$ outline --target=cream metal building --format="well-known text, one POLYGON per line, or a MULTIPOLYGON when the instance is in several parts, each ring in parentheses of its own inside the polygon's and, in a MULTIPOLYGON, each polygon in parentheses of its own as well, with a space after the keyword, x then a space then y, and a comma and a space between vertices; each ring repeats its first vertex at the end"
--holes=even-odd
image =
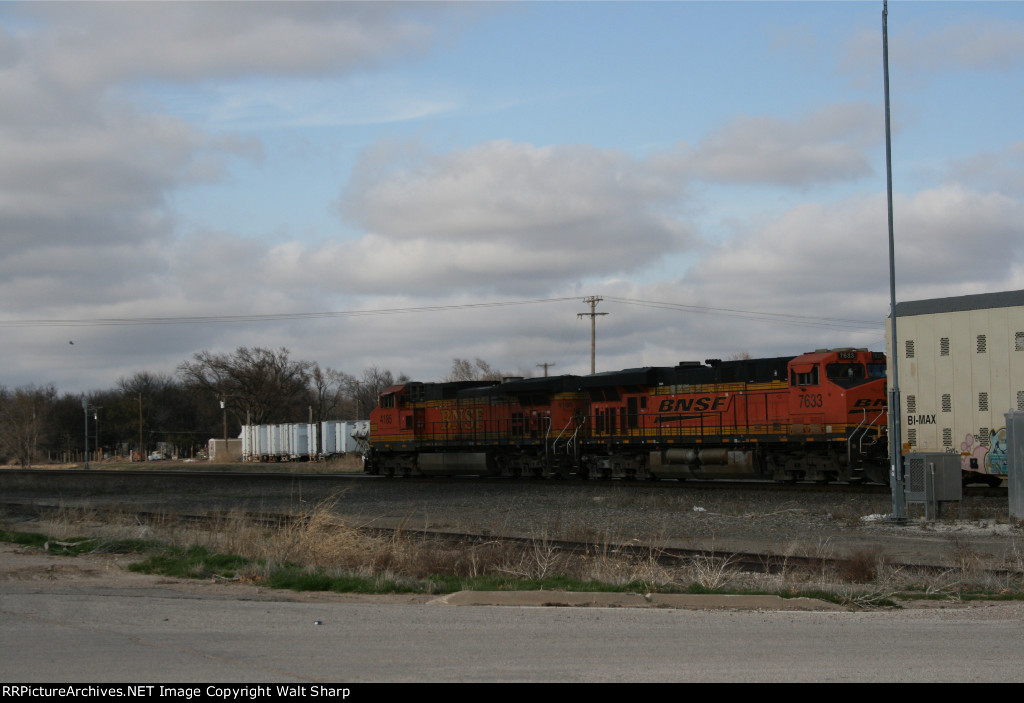
POLYGON ((894 359, 899 363, 903 451, 959 453, 963 470, 1006 476, 1006 412, 1024 410, 1024 290, 897 303, 896 308, 898 344, 897 353, 893 354, 891 335, 887 333, 887 357, 891 366, 894 359))

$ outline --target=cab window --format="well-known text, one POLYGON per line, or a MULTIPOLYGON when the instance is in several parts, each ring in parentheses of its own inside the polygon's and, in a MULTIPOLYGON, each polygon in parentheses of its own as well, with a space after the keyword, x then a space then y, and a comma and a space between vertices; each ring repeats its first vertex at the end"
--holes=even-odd
POLYGON ((819 367, 816 365, 809 368, 799 369, 795 368, 791 370, 791 386, 807 386, 819 384, 819 367))
POLYGON ((848 381, 865 379, 865 370, 863 365, 858 363, 833 363, 826 366, 826 373, 829 380, 838 381, 848 381))
POLYGON ((848 388, 868 382, 864 365, 860 363, 831 363, 826 366, 826 374, 829 380, 837 385, 844 388, 848 388))

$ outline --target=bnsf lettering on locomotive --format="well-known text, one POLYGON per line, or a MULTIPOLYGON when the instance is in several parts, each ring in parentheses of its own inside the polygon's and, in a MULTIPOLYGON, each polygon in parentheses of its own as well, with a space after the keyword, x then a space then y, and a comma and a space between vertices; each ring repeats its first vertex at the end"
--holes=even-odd
POLYGON ((441 409, 441 418, 442 420, 441 431, 448 432, 483 431, 483 409, 461 408, 441 409))
POLYGON ((887 404, 885 398, 878 398, 874 399, 859 399, 855 401, 854 406, 856 408, 885 407, 887 404))
POLYGON ((661 401, 658 411, 662 413, 670 412, 691 411, 705 411, 710 410, 713 412, 721 411, 728 404, 728 397, 723 396, 719 397, 704 396, 697 398, 681 398, 676 400, 668 399, 661 401))

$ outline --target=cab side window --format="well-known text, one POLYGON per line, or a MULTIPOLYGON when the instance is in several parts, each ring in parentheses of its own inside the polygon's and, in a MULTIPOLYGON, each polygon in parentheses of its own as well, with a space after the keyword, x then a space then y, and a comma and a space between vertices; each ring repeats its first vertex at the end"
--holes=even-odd
POLYGON ((807 386, 819 384, 819 371, 818 366, 814 366, 808 371, 799 372, 795 369, 791 370, 791 386, 807 386))

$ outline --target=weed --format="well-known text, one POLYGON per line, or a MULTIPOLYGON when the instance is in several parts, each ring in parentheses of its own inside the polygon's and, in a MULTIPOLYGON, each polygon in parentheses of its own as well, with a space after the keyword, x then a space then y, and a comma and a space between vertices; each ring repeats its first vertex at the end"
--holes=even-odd
POLYGON ((953 555, 954 567, 957 571, 963 584, 971 582, 977 575, 981 568, 981 561, 980 557, 969 540, 963 538, 957 535, 950 535, 949 541, 953 555))
POLYGON ((722 588, 734 579, 736 574, 735 556, 717 556, 714 552, 694 557, 688 563, 694 574, 695 582, 702 588, 709 592, 715 591, 722 588))
POLYGON ((868 583, 876 580, 887 559, 882 548, 875 545, 854 549, 846 556, 836 562, 836 571, 839 578, 844 581, 856 583, 868 583))

